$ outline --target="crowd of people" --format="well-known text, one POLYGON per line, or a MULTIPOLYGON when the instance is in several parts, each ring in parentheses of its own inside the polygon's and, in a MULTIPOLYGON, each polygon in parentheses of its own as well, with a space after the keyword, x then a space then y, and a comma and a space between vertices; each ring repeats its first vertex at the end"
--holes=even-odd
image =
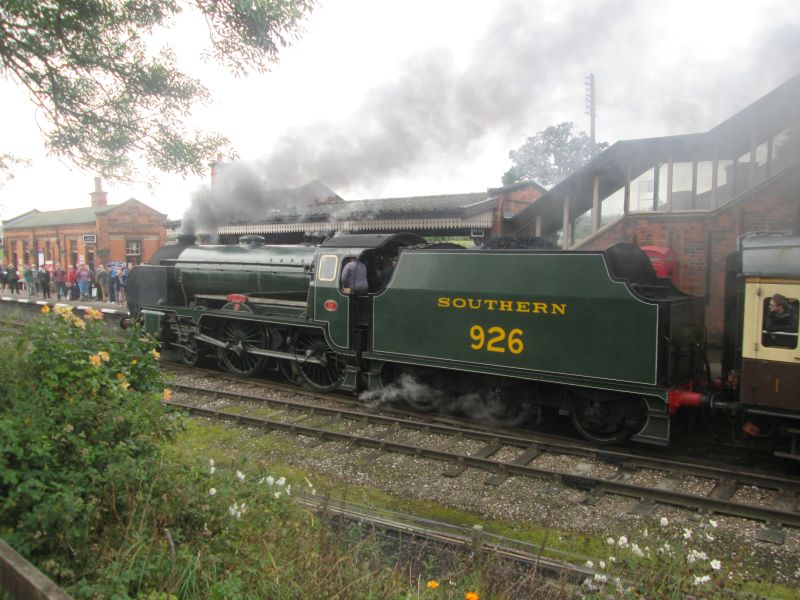
POLYGON ((18 267, 12 264, 0 266, 0 290, 14 294, 26 293, 28 298, 41 297, 45 300, 54 297, 60 300, 96 301, 122 305, 126 302, 126 284, 128 271, 134 265, 99 265, 96 270, 85 264, 72 265, 66 270, 58 262, 53 265, 38 267, 33 264, 18 267))

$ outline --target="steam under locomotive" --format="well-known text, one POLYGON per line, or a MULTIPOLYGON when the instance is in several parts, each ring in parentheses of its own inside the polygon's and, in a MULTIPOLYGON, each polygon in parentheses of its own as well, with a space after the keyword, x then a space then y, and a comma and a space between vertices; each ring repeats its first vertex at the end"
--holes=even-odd
POLYGON ((674 416, 681 407, 690 407, 713 425, 720 423, 735 434, 781 441, 780 454, 797 459, 796 437, 800 430, 800 351, 797 347, 797 313, 800 294, 800 237, 763 235, 744 236, 728 263, 722 378, 713 381, 705 349, 704 298, 691 297, 655 275, 648 257, 634 245, 622 243, 603 251, 515 250, 464 249, 447 244, 430 244, 415 234, 338 235, 319 245, 268 246, 260 236, 243 236, 237 246, 199 246, 185 239, 161 249, 149 264, 133 268, 127 281, 130 315, 167 346, 178 349, 188 365, 209 354, 232 373, 247 377, 266 367, 280 371, 289 379, 315 389, 376 393, 413 377, 457 409, 461 398, 480 403, 482 418, 502 423, 521 423, 549 411, 568 416, 582 436, 597 443, 618 443, 628 439, 659 445, 668 445, 674 416), (775 334, 765 330, 770 297, 781 293, 794 313, 793 330, 775 334), (359 259, 366 266, 369 290, 361 294, 346 293, 341 281, 344 264, 359 259))

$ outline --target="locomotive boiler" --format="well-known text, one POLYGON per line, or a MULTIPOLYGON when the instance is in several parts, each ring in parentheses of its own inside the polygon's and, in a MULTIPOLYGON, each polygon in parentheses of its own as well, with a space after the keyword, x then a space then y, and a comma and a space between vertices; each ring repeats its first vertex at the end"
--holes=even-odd
MULTIPOLYGON (((738 379, 752 382, 758 365, 772 357, 762 352, 751 360, 741 345, 752 343, 746 328, 733 327, 726 337, 726 378, 712 387, 704 341, 704 299, 689 296, 655 275, 648 257, 634 245, 622 243, 603 251, 515 250, 465 249, 446 244, 430 244, 415 234, 338 235, 319 245, 270 246, 257 236, 243 236, 238 246, 199 246, 187 240, 162 248, 149 264, 133 268, 128 279, 130 315, 166 345, 178 349, 186 363, 193 364, 202 356, 211 355, 230 372, 247 377, 266 367, 317 390, 368 391, 372 396, 411 379, 428 386, 430 399, 413 399, 416 405, 478 408, 480 418, 502 423, 519 423, 548 411, 568 415, 581 435, 600 444, 628 440, 667 445, 674 413, 682 407, 717 411, 743 419, 794 419, 800 405, 793 391, 771 400, 756 390, 751 401, 742 398, 738 379), (360 261, 366 269, 369 288, 364 294, 349 294, 341 275, 348 261, 360 261)), ((729 269, 761 280, 762 294, 771 292, 746 243, 729 269)), ((746 311, 761 311, 747 304, 739 275, 732 277, 730 319, 744 324, 746 311)), ((798 280, 797 261, 788 260, 768 284, 784 290, 788 279, 798 280)), ((794 299, 800 292, 787 290, 794 299)))

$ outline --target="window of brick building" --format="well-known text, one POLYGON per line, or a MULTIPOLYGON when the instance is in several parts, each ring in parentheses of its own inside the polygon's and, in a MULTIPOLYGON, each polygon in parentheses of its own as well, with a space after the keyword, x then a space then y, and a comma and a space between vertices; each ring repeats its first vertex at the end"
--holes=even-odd
POLYGON ((69 240, 70 248, 70 266, 77 266, 78 262, 78 249, 77 240, 69 240))
POLYGON ((131 264, 137 265, 141 263, 141 242, 129 240, 130 241, 126 241, 126 262, 131 264))

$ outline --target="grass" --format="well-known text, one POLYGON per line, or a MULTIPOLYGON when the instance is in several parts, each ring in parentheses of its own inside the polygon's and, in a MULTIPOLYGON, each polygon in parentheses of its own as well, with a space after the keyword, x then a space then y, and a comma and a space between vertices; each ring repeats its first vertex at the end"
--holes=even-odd
MULTIPOLYGON (((295 437, 283 435, 268 435, 253 437, 242 428, 226 427, 213 422, 193 420, 177 447, 185 460, 196 460, 198 456, 207 456, 234 465, 261 467, 268 465, 271 470, 297 482, 311 477, 319 490, 328 495, 333 503, 343 500, 383 510, 412 515, 466 528, 480 523, 486 532, 540 547, 543 556, 580 564, 590 559, 596 564, 601 560, 606 560, 612 552, 620 557, 617 573, 635 578, 637 570, 653 570, 653 560, 632 555, 629 551, 618 548, 610 549, 606 539, 567 530, 556 530, 538 523, 487 519, 480 515, 460 510, 435 502, 392 495, 374 487, 347 484, 320 473, 310 473, 307 467, 298 466, 298 451, 308 458, 324 459, 336 451, 327 445, 298 450, 295 437)), ((773 576, 767 567, 754 565, 749 571, 764 582, 756 584, 751 581, 724 581, 725 589, 716 591, 728 595, 733 588, 747 593, 779 598, 797 597, 796 591, 788 586, 772 582, 773 576)), ((686 572, 682 556, 674 556, 675 565, 669 568, 673 576, 691 581, 691 575, 686 572)), ((630 539, 644 540, 655 546, 659 543, 655 531, 649 539, 643 538, 642 528, 628 532, 630 539)), ((653 577, 648 585, 664 586, 663 580, 653 577)), ((385 475, 392 475, 391 466, 387 466, 385 475)))

